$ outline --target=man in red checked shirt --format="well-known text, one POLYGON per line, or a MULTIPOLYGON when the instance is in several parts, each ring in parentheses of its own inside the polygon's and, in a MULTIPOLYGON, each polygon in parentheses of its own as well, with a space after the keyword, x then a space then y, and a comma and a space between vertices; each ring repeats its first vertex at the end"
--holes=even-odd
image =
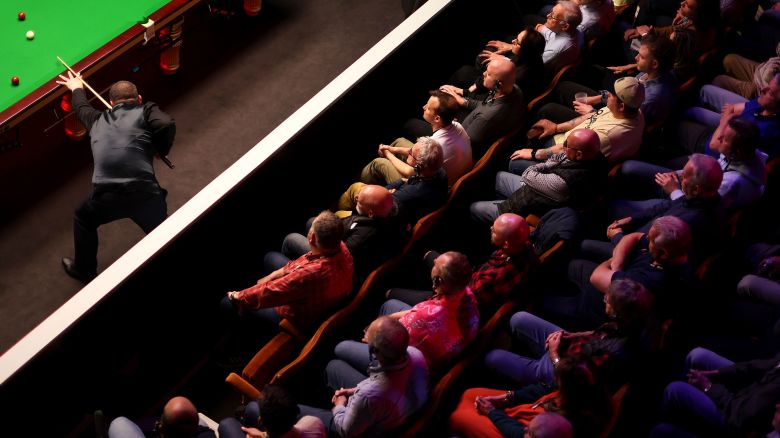
POLYGON ((227 299, 242 316, 251 318, 264 325, 272 326, 276 331, 282 318, 286 319, 299 329, 307 329, 321 320, 329 310, 349 295, 352 287, 353 267, 353 259, 345 245, 341 240, 343 229, 342 221, 331 212, 326 211, 319 214, 314 221, 307 237, 312 250, 297 259, 291 261, 279 269, 260 279, 256 285, 240 291, 227 292, 227 299))

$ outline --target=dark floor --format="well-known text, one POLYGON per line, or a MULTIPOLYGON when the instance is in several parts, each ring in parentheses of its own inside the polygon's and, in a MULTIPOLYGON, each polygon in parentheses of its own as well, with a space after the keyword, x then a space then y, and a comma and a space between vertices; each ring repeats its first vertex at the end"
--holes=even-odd
MULTIPOLYGON (((170 156, 177 169, 171 170, 157 162, 157 177, 168 192, 169 214, 177 209, 403 20, 403 12, 399 0, 265 0, 260 16, 252 18, 236 15, 231 18, 210 15, 205 4, 198 5, 186 19, 181 71, 174 77, 162 77, 153 62, 143 64, 141 70, 126 77, 138 83, 146 100, 156 101, 177 120, 177 142, 170 156)), ((17 169, 21 179, 0 188, 0 199, 14 199, 0 209, 0 319, 3 323, 0 339, 0 351, 6 350, 79 290, 81 284, 66 276, 60 266, 60 258, 72 254, 71 220, 73 210, 88 192, 92 167, 87 142, 71 143, 63 139, 52 148, 61 156, 28 169, 17 169)), ((99 269, 104 269, 144 236, 129 219, 105 225, 100 231, 99 269)))

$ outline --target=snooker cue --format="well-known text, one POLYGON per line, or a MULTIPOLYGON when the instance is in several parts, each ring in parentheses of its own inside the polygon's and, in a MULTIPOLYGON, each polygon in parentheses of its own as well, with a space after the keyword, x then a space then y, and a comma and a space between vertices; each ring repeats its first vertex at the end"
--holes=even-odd
POLYGON ((86 88, 90 90, 109 110, 113 107, 98 93, 82 78, 80 74, 76 72, 61 58, 58 55, 57 58, 67 69, 69 71, 74 75, 79 78, 86 88))
MULTIPOLYGON (((92 92, 109 110, 112 109, 111 105, 98 93, 82 78, 80 74, 74 71, 61 57, 57 56, 57 59, 74 75, 80 79, 84 86, 92 92)), ((167 157, 163 156, 159 156, 161 160, 171 169, 174 169, 175 167, 171 161, 167 157)))

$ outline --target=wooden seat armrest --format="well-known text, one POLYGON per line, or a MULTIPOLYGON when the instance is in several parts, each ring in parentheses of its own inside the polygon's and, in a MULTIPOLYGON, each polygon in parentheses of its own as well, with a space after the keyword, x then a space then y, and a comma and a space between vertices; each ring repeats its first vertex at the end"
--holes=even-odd
POLYGON ((309 337, 302 331, 295 326, 287 319, 282 319, 279 325, 281 331, 288 334, 297 341, 302 344, 306 343, 309 337))
POLYGON ((565 73, 574 67, 574 64, 570 64, 565 66, 556 74, 551 82, 547 88, 543 93, 536 97, 527 104, 528 111, 531 111, 537 103, 548 96, 555 88, 565 73))
POLYGON ((235 373, 231 373, 226 377, 226 382, 235 388, 247 400, 257 400, 260 395, 260 391, 242 377, 235 373))
POLYGON ((539 260, 541 264, 544 264, 549 258, 552 255, 559 250, 563 246, 564 242, 563 240, 559 240, 549 249, 539 256, 539 260))

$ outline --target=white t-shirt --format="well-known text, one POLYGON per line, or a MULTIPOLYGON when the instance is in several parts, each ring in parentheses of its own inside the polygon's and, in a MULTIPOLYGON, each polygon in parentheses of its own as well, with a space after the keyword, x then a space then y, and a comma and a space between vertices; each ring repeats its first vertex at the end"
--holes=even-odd
POLYGON ((471 146, 470 139, 464 128, 459 122, 453 121, 450 126, 437 130, 431 137, 439 143, 443 149, 444 161, 443 166, 447 172, 449 185, 454 184, 459 178, 473 167, 472 151, 471 146))

